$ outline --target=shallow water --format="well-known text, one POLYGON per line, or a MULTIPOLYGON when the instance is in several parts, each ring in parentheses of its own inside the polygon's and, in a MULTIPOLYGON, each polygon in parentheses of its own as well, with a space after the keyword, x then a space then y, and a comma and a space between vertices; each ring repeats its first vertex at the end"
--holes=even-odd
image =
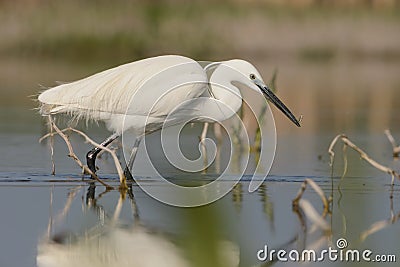
MULTIPOLYGON (((352 248, 369 249, 377 253, 398 255, 397 247, 400 228, 396 222, 360 241, 360 236, 375 223, 384 220, 390 220, 392 212, 395 217, 399 211, 397 204, 400 198, 398 184, 391 188, 389 176, 374 169, 361 161, 355 153, 348 152, 349 167, 346 177, 339 179, 342 171, 341 157, 339 149, 333 178, 330 170, 326 148, 332 136, 319 135, 309 136, 284 135, 279 140, 276 160, 270 175, 257 192, 249 193, 247 189, 251 177, 245 176, 235 189, 220 200, 205 207, 192 209, 176 208, 158 202, 147 195, 135 184, 132 189, 138 216, 130 207, 130 198, 126 196, 116 229, 127 228, 128 233, 135 233, 135 225, 140 224, 144 231, 169 242, 194 259, 203 259, 210 241, 203 238, 202 233, 210 239, 229 241, 240 254, 234 253, 229 258, 240 257, 241 267, 260 263, 255 254, 266 245, 272 249, 285 248, 289 250, 312 245, 322 238, 318 250, 331 245, 334 249, 336 238, 346 238, 352 248), (312 223, 306 219, 308 228, 304 229, 298 215, 293 211, 291 202, 306 177, 312 178, 324 191, 326 195, 333 195, 332 214, 326 218, 332 227, 332 235, 325 235, 320 229, 308 234, 312 223)), ((88 205, 89 180, 82 181, 78 167, 66 157, 66 151, 62 143, 57 143, 55 156, 57 175, 49 175, 51 166, 48 147, 37 142, 41 130, 37 126, 27 131, 22 123, 13 126, 1 136, 2 144, 0 182, 0 209, 2 213, 0 266, 35 266, 38 244, 47 243, 47 233, 50 217, 53 221, 50 237, 64 244, 51 244, 65 253, 61 258, 67 258, 73 246, 83 246, 81 241, 69 241, 70 235, 81 240, 90 235, 90 229, 103 227, 107 230, 99 230, 107 243, 108 224, 115 211, 120 195, 117 189, 106 193, 104 187, 98 185, 94 196, 96 205, 88 205), (76 193, 66 216, 61 215, 71 191, 76 193)), ((356 141, 380 161, 396 167, 399 163, 392 161, 384 135, 358 136, 356 141)), ((106 169, 101 172, 111 184, 117 184, 117 177, 108 159, 101 163, 106 169)), ((322 203, 317 195, 308 188, 304 196, 321 212, 322 203)), ((158 181, 149 177, 141 177, 143 181, 164 190, 158 181)), ((40 119, 31 117, 27 111, 21 118, 26 118, 26 123, 32 123, 31 119, 40 125, 40 119)), ((200 180, 207 179, 213 176, 193 174, 186 179, 200 180)), ((148 248, 151 252, 142 257, 157 257, 151 254, 156 253, 157 246, 148 248)), ((125 245, 135 247, 137 240, 133 238, 125 245)), ((330 264, 341 266, 340 262, 330 264)), ((200 261, 199 266, 206 263, 200 261)))
MULTIPOLYGON (((222 262, 219 266, 235 266, 240 260, 240 266, 261 266, 266 263, 257 259, 257 252, 266 245, 270 249, 300 250, 314 248, 318 251, 330 248, 337 249, 336 240, 345 237, 351 249, 370 249, 374 254, 394 254, 399 261, 398 242, 400 227, 398 223, 400 191, 398 180, 391 188, 391 176, 373 168, 348 147, 347 152, 348 167, 345 176, 341 177, 344 169, 342 147, 340 143, 336 146, 336 157, 333 173, 329 165, 328 145, 336 134, 344 132, 378 162, 399 170, 400 162, 392 159, 390 144, 383 133, 384 127, 390 127, 395 137, 399 138, 398 107, 393 100, 398 96, 399 78, 388 71, 377 79, 369 80, 368 74, 382 65, 376 64, 369 69, 357 70, 346 78, 350 85, 344 90, 338 90, 347 80, 332 84, 327 73, 335 73, 337 67, 325 66, 303 68, 298 75, 294 77, 290 66, 283 67, 279 77, 293 77, 291 81, 281 81, 282 88, 290 88, 290 84, 295 83, 303 90, 298 99, 282 89, 280 96, 306 118, 301 130, 291 126, 279 113, 274 111, 277 122, 278 141, 275 159, 268 178, 256 192, 249 193, 248 186, 252 177, 246 174, 231 192, 216 202, 200 208, 177 208, 160 203, 146 194, 136 185, 132 186, 132 195, 121 195, 118 190, 105 191, 104 187, 98 184, 94 191, 87 176, 83 181, 78 166, 66 156, 68 150, 59 138, 55 144, 56 176, 51 175, 51 163, 48 143, 39 144, 38 139, 47 131, 40 117, 28 105, 2 106, 0 114, 0 205, 1 219, 0 266, 35 266, 38 252, 42 260, 56 260, 58 266, 70 259, 69 266, 100 260, 114 263, 122 259, 154 261, 168 257, 177 261, 191 260, 195 266, 217 266, 216 261, 222 262), (305 178, 312 178, 332 200, 330 212, 325 218, 333 233, 327 233, 318 228, 313 230, 312 221, 292 210, 292 202, 305 178), (377 84, 383 84, 381 96, 372 89, 377 84), (338 99, 346 91, 345 106, 338 99), (322 92, 318 89, 326 85, 332 89, 322 92), (301 74, 307 74, 307 80, 300 79, 301 74), (80 263, 70 263, 77 257, 80 263), (368 234, 371 227, 377 232, 368 234), (320 73, 326 75, 323 83, 320 73), (364 89, 365 81, 371 86, 364 89), (119 200, 122 206, 119 214, 119 200)), ((159 157, 160 169, 176 182, 201 182, 214 180, 213 166, 208 174, 178 174, 159 157)), ((99 175, 112 185, 118 185, 118 179, 110 156, 99 160, 99 175)), ((196 126, 184 133, 183 146, 191 156, 196 156, 197 144, 200 126, 196 126)), ((154 177, 146 176, 146 166, 139 165, 142 172, 138 179, 162 192, 168 190, 154 177)), ((308 187, 303 196, 321 213, 322 203, 318 195, 308 187)), ((99 141, 107 136, 107 132, 102 125, 90 125, 89 135, 99 141)), ((90 146, 74 135, 72 139, 77 155, 82 158, 90 146)), ((340 260, 332 261, 325 259, 323 265, 341 266, 348 263, 340 260)), ((276 267, 289 264, 276 261, 276 267)), ((306 264, 320 266, 320 262, 306 264)), ((385 263, 390 266, 396 263, 385 263)))

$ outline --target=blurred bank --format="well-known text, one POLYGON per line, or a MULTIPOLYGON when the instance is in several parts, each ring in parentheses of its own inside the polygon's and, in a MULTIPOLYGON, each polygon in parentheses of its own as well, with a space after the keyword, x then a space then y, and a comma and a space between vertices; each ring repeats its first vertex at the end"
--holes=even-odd
MULTIPOLYGON (((0 4, 0 103, 2 107, 14 106, 32 109, 36 104, 29 96, 34 95, 44 88, 54 86, 57 81, 66 82, 75 80, 113 66, 151 56, 166 54, 181 54, 200 60, 222 60, 232 58, 243 58, 255 64, 267 81, 275 69, 278 70, 278 94, 297 114, 304 114, 303 132, 368 130, 381 131, 385 128, 397 128, 399 119, 400 79, 399 73, 400 65, 400 0, 373 0, 331 1, 318 0, 284 1, 269 0, 259 1, 113 1, 64 1, 30 0, 9 1, 3 0, 0 4)), ((277 124, 287 132, 295 130, 283 117, 277 114, 277 124)))

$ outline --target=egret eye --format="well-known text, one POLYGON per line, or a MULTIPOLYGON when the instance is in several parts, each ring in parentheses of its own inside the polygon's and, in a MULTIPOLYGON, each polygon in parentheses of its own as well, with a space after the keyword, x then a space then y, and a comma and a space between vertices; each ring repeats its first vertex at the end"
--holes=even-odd
POLYGON ((257 77, 253 74, 250 74, 250 76, 249 76, 251 80, 257 79, 255 78, 257 77))

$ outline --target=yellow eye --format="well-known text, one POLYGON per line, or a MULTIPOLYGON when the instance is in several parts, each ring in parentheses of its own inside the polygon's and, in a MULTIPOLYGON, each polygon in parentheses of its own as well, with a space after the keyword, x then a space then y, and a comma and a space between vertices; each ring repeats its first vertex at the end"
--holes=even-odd
POLYGON ((252 80, 256 79, 256 76, 254 74, 250 74, 250 79, 252 80))

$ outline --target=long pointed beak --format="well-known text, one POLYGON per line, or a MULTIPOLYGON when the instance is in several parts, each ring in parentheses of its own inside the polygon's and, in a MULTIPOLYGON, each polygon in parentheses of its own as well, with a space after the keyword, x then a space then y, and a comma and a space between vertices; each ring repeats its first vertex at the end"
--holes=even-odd
POLYGON ((264 95, 266 99, 270 100, 273 104, 287 116, 296 126, 301 127, 300 123, 298 120, 286 106, 271 90, 268 86, 259 81, 256 81, 255 84, 259 87, 261 91, 264 95))

